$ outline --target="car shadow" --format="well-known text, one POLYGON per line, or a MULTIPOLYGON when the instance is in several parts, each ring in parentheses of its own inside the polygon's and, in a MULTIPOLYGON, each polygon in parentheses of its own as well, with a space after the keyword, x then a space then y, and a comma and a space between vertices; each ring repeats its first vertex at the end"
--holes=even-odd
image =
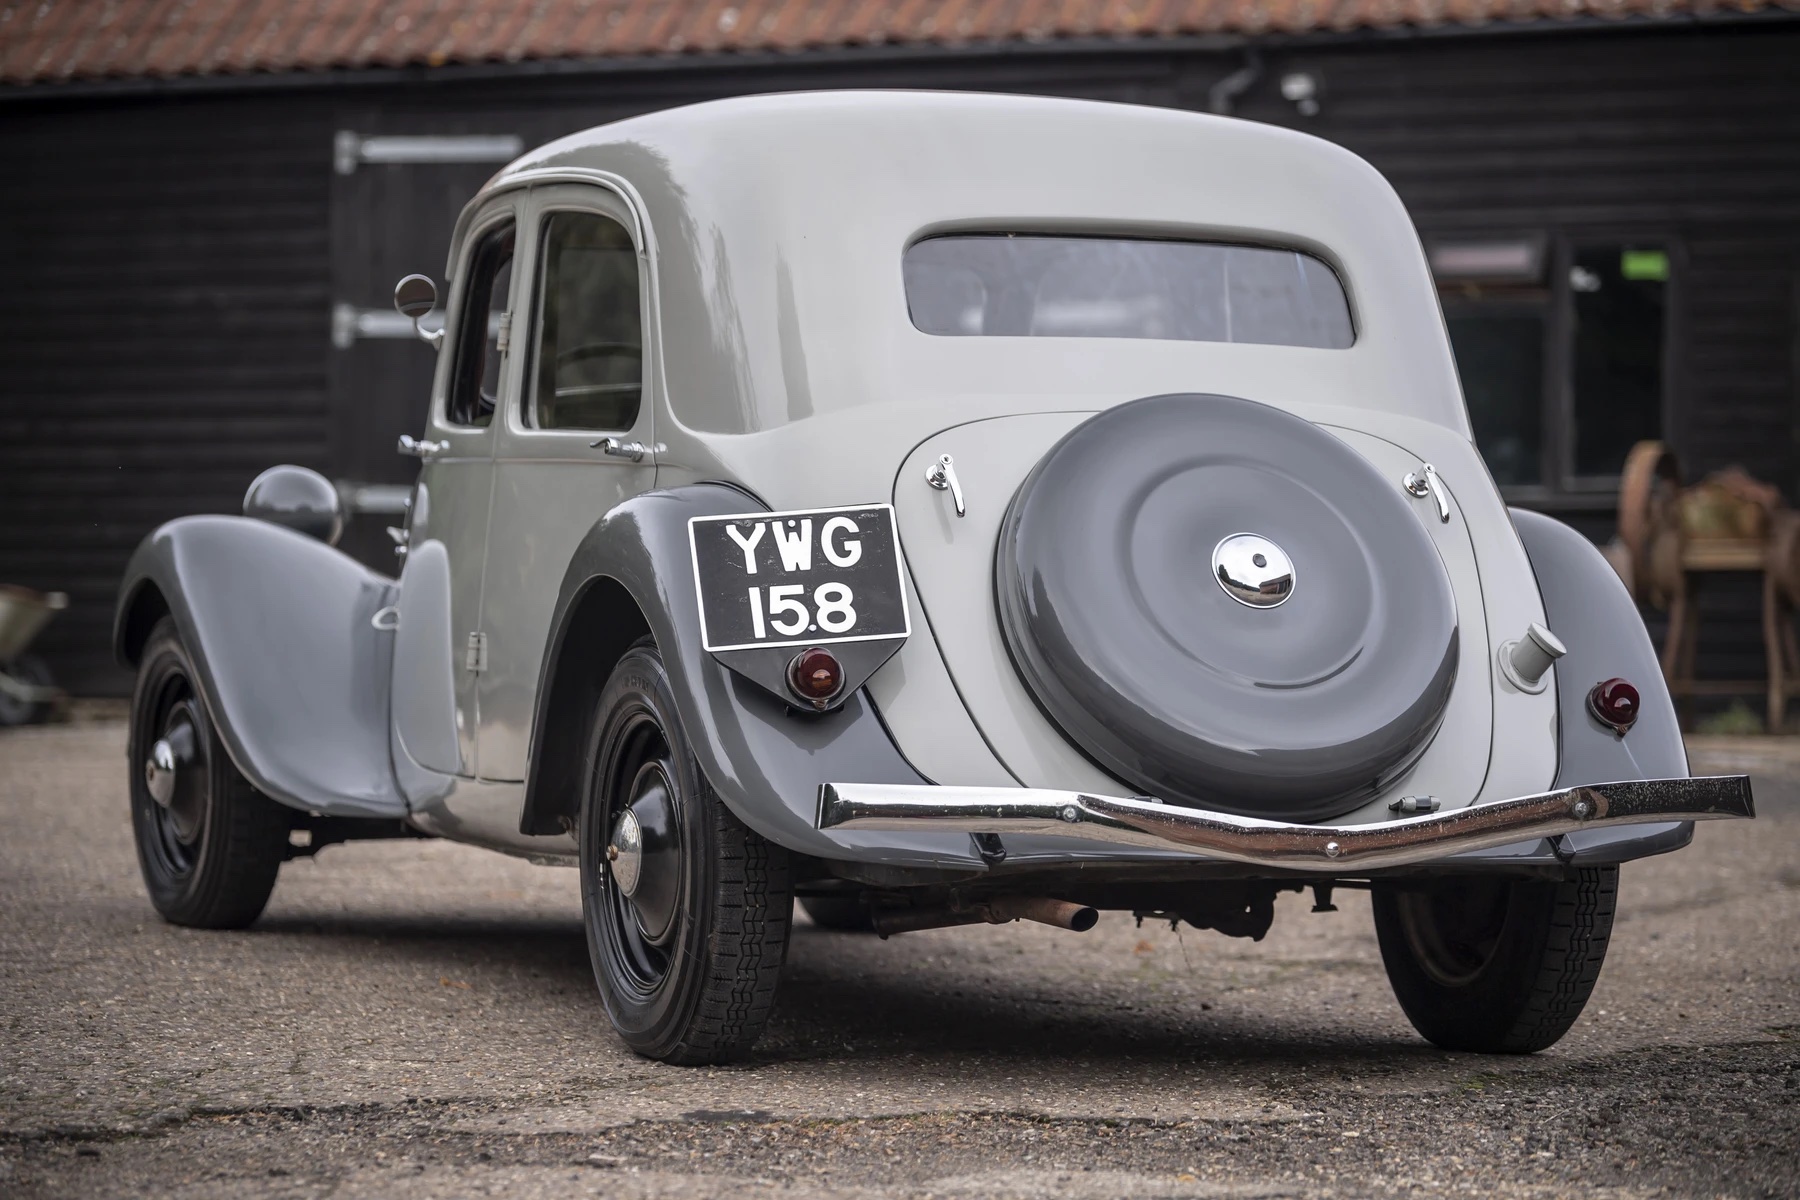
MULTIPOLYGON (((1198 1001, 1155 1002, 1056 986, 1039 975, 999 980, 973 966, 962 976, 954 964, 915 969, 899 943, 881 947, 866 935, 832 934, 801 923, 797 928, 773 1021, 746 1064, 749 1068, 811 1063, 873 1064, 903 1059, 931 1061, 960 1076, 962 1063, 1066 1066, 1077 1061, 1118 1074, 1139 1064, 1330 1070, 1354 1076, 1391 1074, 1410 1060, 1441 1063, 1443 1054, 1414 1038, 1397 1010, 1390 1038, 1336 1028, 1297 1028, 1277 1012, 1244 1014, 1202 1010, 1198 1001)), ((599 1005, 580 921, 571 917, 329 916, 278 914, 257 922, 252 937, 307 940, 306 954, 383 961, 510 992, 518 1003, 530 1003, 533 988, 599 1005)))
POLYGON ((367 916, 348 914, 323 917, 294 914, 265 915, 249 931, 253 938, 309 939, 308 954, 331 954, 353 958, 378 956, 386 962, 408 962, 427 968, 479 973, 487 969, 510 979, 523 970, 562 982, 593 984, 587 949, 579 918, 560 916, 475 917, 423 914, 399 916, 367 916))
POLYGON ((1390 1037, 1331 1027, 1298 1029, 1278 1012, 1228 1013, 1202 1007, 1198 999, 1123 1003, 1117 994, 1100 999, 1072 984, 1065 991, 1039 977, 996 981, 983 969, 958 980, 953 967, 929 977, 912 973, 900 961, 871 973, 863 954, 831 952, 860 937, 803 929, 783 985, 777 1014, 755 1054, 756 1061, 769 1064, 810 1060, 858 1061, 917 1056, 955 1062, 974 1059, 1011 1066, 1079 1060, 1093 1065, 1142 1063, 1261 1067, 1291 1066, 1385 1076, 1410 1059, 1440 1063, 1444 1053, 1418 1040, 1396 1008, 1390 1037))

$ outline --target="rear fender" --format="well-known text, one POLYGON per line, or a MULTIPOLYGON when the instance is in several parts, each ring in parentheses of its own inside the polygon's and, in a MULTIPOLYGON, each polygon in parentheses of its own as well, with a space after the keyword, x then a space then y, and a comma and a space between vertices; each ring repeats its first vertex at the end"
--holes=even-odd
POLYGON ((596 701, 619 657, 645 633, 655 640, 667 669, 686 737, 715 791, 735 815, 756 832, 795 851, 817 857, 894 865, 986 869, 966 836, 952 834, 880 834, 820 831, 814 827, 820 784, 839 779, 889 783, 925 783, 899 752, 861 689, 830 713, 800 713, 757 684, 723 666, 703 648, 687 529, 689 518, 767 509, 738 489, 719 484, 700 484, 642 494, 614 508, 591 529, 571 558, 554 610, 536 704, 522 833, 547 836, 571 827, 578 811, 596 701))
MULTIPOLYGON (((1553 789, 1630 780, 1687 778, 1690 773, 1678 719, 1655 651, 1634 601, 1598 549, 1574 528, 1542 514, 1516 508, 1509 511, 1536 575, 1548 625, 1569 651, 1554 666, 1558 701, 1559 765, 1553 789), (1589 712, 1586 696, 1596 683, 1620 676, 1638 688, 1641 704, 1636 724, 1623 738, 1589 712)), ((1614 862, 1679 848, 1693 839, 1691 821, 1579 831, 1565 836, 1565 850, 1582 863, 1614 862)))
POLYGON ((198 677, 194 682, 232 762, 260 791, 293 808, 335 816, 399 817, 408 810, 392 774, 388 730, 392 634, 372 627, 374 614, 395 599, 395 584, 328 545, 280 526, 240 517, 194 516, 167 523, 144 540, 127 565, 114 624, 114 653, 124 665, 136 667, 150 630, 164 611, 172 617, 198 677))

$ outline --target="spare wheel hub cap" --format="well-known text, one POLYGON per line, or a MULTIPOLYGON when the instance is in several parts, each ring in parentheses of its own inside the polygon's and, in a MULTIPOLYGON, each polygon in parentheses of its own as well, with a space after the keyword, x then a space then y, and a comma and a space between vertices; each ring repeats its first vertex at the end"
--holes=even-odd
POLYGON ((1212 553, 1212 573, 1228 596, 1244 605, 1259 608, 1272 608, 1285 602, 1292 594, 1295 578, 1293 566, 1287 554, 1271 540, 1254 533, 1237 533, 1222 539, 1212 553))

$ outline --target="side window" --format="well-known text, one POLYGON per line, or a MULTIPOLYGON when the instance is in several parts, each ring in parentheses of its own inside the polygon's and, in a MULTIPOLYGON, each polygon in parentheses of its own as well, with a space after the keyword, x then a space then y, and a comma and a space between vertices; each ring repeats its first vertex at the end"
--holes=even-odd
POLYGON ((636 423, 642 394, 642 336, 637 253, 628 231, 617 221, 593 212, 556 212, 545 219, 538 305, 538 340, 535 348, 531 424, 544 429, 627 430, 636 423))
POLYGON ((502 357, 497 340, 508 297, 515 240, 515 225, 510 220, 483 233, 468 261, 468 286, 463 297, 463 310, 457 327, 454 368, 450 382, 446 414, 449 423, 483 428, 490 424, 498 401, 502 357))

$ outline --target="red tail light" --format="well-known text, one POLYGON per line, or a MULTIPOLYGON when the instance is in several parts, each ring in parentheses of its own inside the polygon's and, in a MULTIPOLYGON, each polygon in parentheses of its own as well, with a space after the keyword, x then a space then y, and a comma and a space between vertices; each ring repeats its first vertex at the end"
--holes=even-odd
POLYGON ((813 647, 803 650, 791 660, 788 670, 788 683, 794 694, 816 709, 824 709, 843 690, 844 674, 840 662, 829 650, 821 647, 813 647))
POLYGON ((1622 736, 1633 726, 1639 714, 1640 697, 1637 689, 1625 679, 1615 677, 1596 684, 1588 694, 1587 701, 1589 709, 1597 719, 1622 736))

